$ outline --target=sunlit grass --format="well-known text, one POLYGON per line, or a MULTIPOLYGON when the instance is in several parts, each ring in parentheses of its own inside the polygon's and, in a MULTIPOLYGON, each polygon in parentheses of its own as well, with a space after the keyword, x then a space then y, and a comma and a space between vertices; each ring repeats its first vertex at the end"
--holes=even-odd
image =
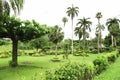
POLYGON ((23 80, 31 80, 32 78, 32 76, 33 78, 35 74, 39 74, 42 75, 38 77, 40 78, 41 76, 45 76, 45 74, 44 74, 46 70, 53 70, 60 66, 60 65, 64 64, 69 61, 76 62, 87 62, 85 61, 92 62, 96 57, 96 55, 90 54, 89 57, 85 57, 77 56, 69 55, 69 60, 67 60, 63 59, 62 55, 58 55, 58 56, 61 60, 61 62, 52 62, 51 59, 55 56, 53 55, 47 55, 39 57, 25 56, 20 56, 18 57, 19 63, 19 67, 15 68, 12 68, 8 67, 8 62, 12 59, 10 58, 0 58, 0 80, 22 80, 22 78, 26 78, 23 80))

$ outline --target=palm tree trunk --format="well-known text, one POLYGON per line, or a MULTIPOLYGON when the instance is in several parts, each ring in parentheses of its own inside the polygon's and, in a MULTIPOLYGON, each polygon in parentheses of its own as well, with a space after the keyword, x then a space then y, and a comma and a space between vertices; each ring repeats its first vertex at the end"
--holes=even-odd
POLYGON ((16 39, 12 40, 12 63, 15 63, 11 66, 16 67, 18 65, 18 61, 16 60, 18 60, 17 57, 18 45, 18 40, 14 40, 16 39))
POLYGON ((80 37, 79 39, 79 51, 80 49, 80 37))
POLYGON ((84 45, 83 50, 85 50, 85 39, 86 41, 85 34, 85 30, 83 30, 83 41, 84 45))
POLYGON ((57 57, 58 52, 57 45, 56 43, 56 51, 55 56, 57 57))
POLYGON ((112 47, 114 47, 114 39, 113 35, 111 35, 112 47))
POLYGON ((116 42, 116 38, 114 36, 114 42, 115 46, 114 44, 115 48, 117 46, 116 42))
POLYGON ((102 37, 101 33, 101 29, 100 31, 99 40, 100 38, 99 44, 100 48, 99 46, 99 50, 101 53, 101 49, 102 47, 101 48, 102 44, 102 38, 100 37, 102 37))
POLYGON ((100 52, 99 47, 100 47, 99 40, 99 33, 98 35, 98 43, 97 41, 98 47, 98 54, 100 52))
POLYGON ((72 52, 70 53, 74 54, 73 49, 74 48, 73 45, 73 19, 71 20, 72 22, 72 41, 71 48, 72 52))

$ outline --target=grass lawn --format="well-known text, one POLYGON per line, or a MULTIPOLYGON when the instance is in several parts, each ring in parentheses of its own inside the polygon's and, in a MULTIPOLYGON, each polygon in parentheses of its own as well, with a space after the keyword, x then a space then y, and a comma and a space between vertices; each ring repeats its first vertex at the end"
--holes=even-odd
POLYGON ((69 60, 64 60, 62 57, 62 55, 59 55, 59 56, 62 61, 60 62, 53 62, 49 60, 51 59, 55 56, 53 55, 48 55, 39 57, 25 56, 20 56, 18 57, 19 63, 19 67, 13 68, 8 67, 8 63, 10 59, 11 61, 11 58, 0 58, 0 80, 33 80, 31 79, 36 77, 41 80, 40 78, 42 77, 46 77, 45 76, 44 74, 46 70, 53 70, 57 68, 59 66, 69 61, 78 62, 76 61, 83 62, 92 62, 92 60, 93 60, 99 55, 95 54, 97 55, 90 54, 90 56, 88 57, 84 57, 69 55, 69 60))
POLYGON ((116 61, 116 62, 112 64, 108 67, 106 71, 102 72, 100 75, 95 77, 94 80, 120 80, 120 56, 116 61))

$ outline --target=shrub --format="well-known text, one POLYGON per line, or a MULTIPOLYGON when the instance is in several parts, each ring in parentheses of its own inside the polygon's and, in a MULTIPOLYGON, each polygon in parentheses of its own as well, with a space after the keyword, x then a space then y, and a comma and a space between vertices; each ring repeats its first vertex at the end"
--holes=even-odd
POLYGON ((120 49, 119 47, 118 52, 120 55, 120 49))
POLYGON ((7 54, 2 54, 1 53, 0 58, 8 58, 10 56, 7 54))
POLYGON ((109 55, 108 56, 108 62, 115 62, 116 58, 116 55, 115 54, 111 54, 109 55))
POLYGON ((60 57, 53 57, 51 60, 51 61, 55 62, 59 62, 62 61, 58 58, 60 57))
POLYGON ((12 55, 10 54, 12 53, 8 52, 4 51, 6 52, 1 52, 0 54, 0 58, 8 58, 8 57, 12 55))
POLYGON ((78 50, 80 51, 76 52, 77 53, 73 55, 77 56, 90 56, 84 51, 78 50))
POLYGON ((93 64, 89 65, 91 64, 88 65, 87 63, 78 63, 74 62, 76 63, 69 63, 71 62, 67 63, 56 70, 55 71, 54 73, 48 72, 47 71, 46 80, 92 80, 92 78, 94 75, 94 69, 93 64))
POLYGON ((96 69, 96 74, 100 74, 104 69, 105 71, 108 65, 108 60, 105 56, 101 56, 97 58, 93 61, 93 63, 96 69))
POLYGON ((91 51, 93 54, 97 54, 98 53, 97 49, 94 49, 91 51))

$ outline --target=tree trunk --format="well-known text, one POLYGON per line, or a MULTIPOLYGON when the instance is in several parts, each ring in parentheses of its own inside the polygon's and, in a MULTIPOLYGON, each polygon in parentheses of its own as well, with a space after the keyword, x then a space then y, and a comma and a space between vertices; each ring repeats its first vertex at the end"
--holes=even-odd
POLYGON ((100 29, 99 40, 99 45, 100 47, 99 48, 100 53, 102 49, 102 36, 101 31, 100 29))
POLYGON ((100 52, 99 49, 100 46, 99 41, 99 33, 98 35, 98 43, 97 41, 98 47, 98 54, 100 52))
POLYGON ((112 47, 114 47, 114 44, 113 35, 111 35, 112 47))
POLYGON ((80 37, 79 39, 79 51, 80 49, 80 37))
POLYGON ((58 52, 57 45, 56 43, 56 51, 55 56, 57 57, 58 52))
POLYGON ((114 36, 114 46, 116 47, 117 46, 116 39, 114 36))
POLYGON ((15 67, 18 65, 17 56, 18 44, 18 40, 12 40, 12 63, 14 63, 14 64, 10 66, 15 67))
POLYGON ((72 52, 70 53, 74 54, 73 48, 74 50, 73 43, 73 19, 71 20, 72 22, 72 41, 71 48, 72 52))
POLYGON ((85 50, 85 46, 86 42, 85 43, 86 40, 85 35, 85 31, 83 31, 83 41, 84 45, 83 50, 85 50))

